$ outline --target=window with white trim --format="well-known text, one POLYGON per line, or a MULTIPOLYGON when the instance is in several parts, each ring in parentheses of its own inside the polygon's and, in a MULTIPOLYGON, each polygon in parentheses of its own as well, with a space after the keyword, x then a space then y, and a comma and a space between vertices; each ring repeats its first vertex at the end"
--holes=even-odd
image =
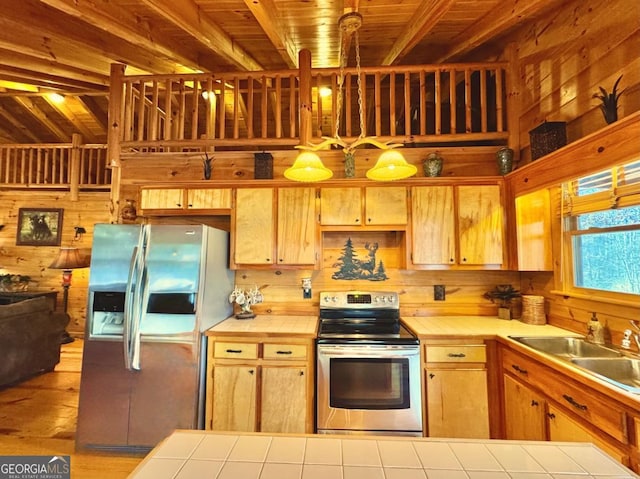
POLYGON ((568 292, 611 295, 640 295, 640 160, 594 174, 563 184, 562 212, 563 226, 563 289, 568 292))

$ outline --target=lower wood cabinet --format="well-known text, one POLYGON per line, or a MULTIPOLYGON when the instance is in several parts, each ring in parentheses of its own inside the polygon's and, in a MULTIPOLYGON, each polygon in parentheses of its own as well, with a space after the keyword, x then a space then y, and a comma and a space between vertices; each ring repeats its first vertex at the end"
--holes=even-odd
POLYGON ((542 440, 576 442, 592 442, 623 464, 629 466, 632 447, 628 432, 629 417, 624 406, 566 375, 559 369, 549 367, 528 356, 521 354, 506 347, 500 347, 502 376, 504 423, 505 438, 516 440, 542 440))
POLYGON ((473 438, 490 438, 488 394, 485 345, 481 343, 444 344, 427 342, 423 347, 424 351, 425 416, 428 420, 426 429, 428 437, 473 438))
POLYGON ((313 341, 300 338, 257 338, 253 341, 243 338, 221 338, 209 337, 209 349, 205 425, 207 429, 235 431, 285 433, 312 433, 314 429, 314 408, 313 341))

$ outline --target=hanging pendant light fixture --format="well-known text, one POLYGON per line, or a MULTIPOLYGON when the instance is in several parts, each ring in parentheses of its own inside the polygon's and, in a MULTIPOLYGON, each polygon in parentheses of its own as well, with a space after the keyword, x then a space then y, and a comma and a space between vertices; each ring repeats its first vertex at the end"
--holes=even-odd
POLYGON ((394 149, 403 145, 380 141, 373 137, 367 137, 366 132, 362 96, 362 82, 358 31, 362 24, 362 15, 357 12, 350 12, 340 17, 339 21, 340 47, 340 67, 336 108, 335 131, 333 137, 323 137, 324 141, 317 145, 299 145, 295 147, 302 150, 292 166, 283 173, 285 177, 292 180, 306 182, 320 181, 331 178, 334 174, 331 170, 325 167, 317 152, 335 145, 341 147, 345 156, 354 154, 357 147, 367 144, 383 150, 374 167, 367 171, 366 176, 370 179, 377 181, 388 181, 408 178, 417 173, 417 168, 413 165, 407 163, 403 155, 394 149), (354 39, 357 77, 358 109, 360 128, 360 136, 349 145, 339 137, 339 131, 341 112, 343 100, 344 71, 347 61, 351 38, 354 39))

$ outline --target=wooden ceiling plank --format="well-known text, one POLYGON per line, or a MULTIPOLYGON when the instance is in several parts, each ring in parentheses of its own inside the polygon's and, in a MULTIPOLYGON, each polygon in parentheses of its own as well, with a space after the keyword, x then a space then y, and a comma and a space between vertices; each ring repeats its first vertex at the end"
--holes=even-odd
POLYGON ((34 104, 32 100, 26 97, 15 97, 14 100, 31 114, 39 122, 48 129, 62 142, 71 142, 71 137, 64 132, 38 107, 34 104))
POLYGON ((281 56, 289 68, 297 68, 298 58, 297 59, 298 51, 297 46, 288 37, 285 30, 276 14, 276 7, 273 0, 244 0, 244 3, 256 19, 261 27, 281 56))
POLYGON ((450 61, 457 56, 467 53, 496 37, 512 29, 518 25, 533 18, 543 12, 563 3, 563 0, 529 0, 525 1, 515 0, 509 0, 501 3, 477 21, 468 29, 455 37, 450 43, 448 48, 432 63, 440 63, 450 61))
POLYGON ((76 0, 39 0, 42 2, 69 15, 86 22, 104 31, 126 39, 132 43, 164 57, 170 61, 181 64, 192 72, 201 71, 197 59, 191 56, 191 52, 186 52, 177 42, 169 42, 168 38, 155 31, 153 24, 128 14, 125 10, 112 2, 80 2, 76 0), (158 38, 162 38, 162 42, 157 41, 158 38))
POLYGON ((103 111, 98 104, 95 97, 91 96, 82 96, 77 98, 78 102, 82 103, 87 111, 93 118, 97 124, 99 124, 106 134, 107 130, 108 120, 106 111, 103 111))
POLYGON ((77 116, 73 110, 69 105, 71 98, 66 98, 61 102, 53 101, 49 95, 44 95, 45 101, 67 119, 77 130, 83 137, 83 140, 93 143, 99 142, 96 136, 77 116))
POLYGON ((383 60, 381 65, 391 65, 395 62, 401 59, 414 48, 431 29, 438 24, 441 19, 446 15, 457 0, 424 0, 415 12, 425 12, 421 15, 419 14, 413 15, 411 22, 402 30, 402 34, 397 38, 390 50, 383 60))
MULTIPOLYGON (((35 143, 43 143, 42 139, 38 136, 29 128, 28 128, 8 111, 4 107, 0 106, 0 116, 4 117, 8 123, 10 123, 15 129, 35 143)), ((15 143, 21 143, 12 133, 11 137, 16 138, 15 143)))
POLYGON ((231 63, 243 70, 252 71, 258 71, 264 69, 248 52, 241 47, 208 16, 201 11, 197 4, 190 0, 140 0, 147 6, 189 34, 211 50, 224 57, 231 63))

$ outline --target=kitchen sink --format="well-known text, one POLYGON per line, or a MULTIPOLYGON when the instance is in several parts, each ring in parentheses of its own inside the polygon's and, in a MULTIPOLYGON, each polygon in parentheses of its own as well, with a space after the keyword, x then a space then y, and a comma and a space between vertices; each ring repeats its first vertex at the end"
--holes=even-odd
POLYGON ((624 357, 618 358, 574 358, 570 361, 575 365, 599 376, 604 380, 633 393, 637 394, 640 393, 640 359, 624 357))
POLYGON ((612 358, 623 357, 621 352, 603 345, 592 343, 583 338, 577 337, 510 337, 513 339, 536 350, 565 359, 580 358, 612 358))

